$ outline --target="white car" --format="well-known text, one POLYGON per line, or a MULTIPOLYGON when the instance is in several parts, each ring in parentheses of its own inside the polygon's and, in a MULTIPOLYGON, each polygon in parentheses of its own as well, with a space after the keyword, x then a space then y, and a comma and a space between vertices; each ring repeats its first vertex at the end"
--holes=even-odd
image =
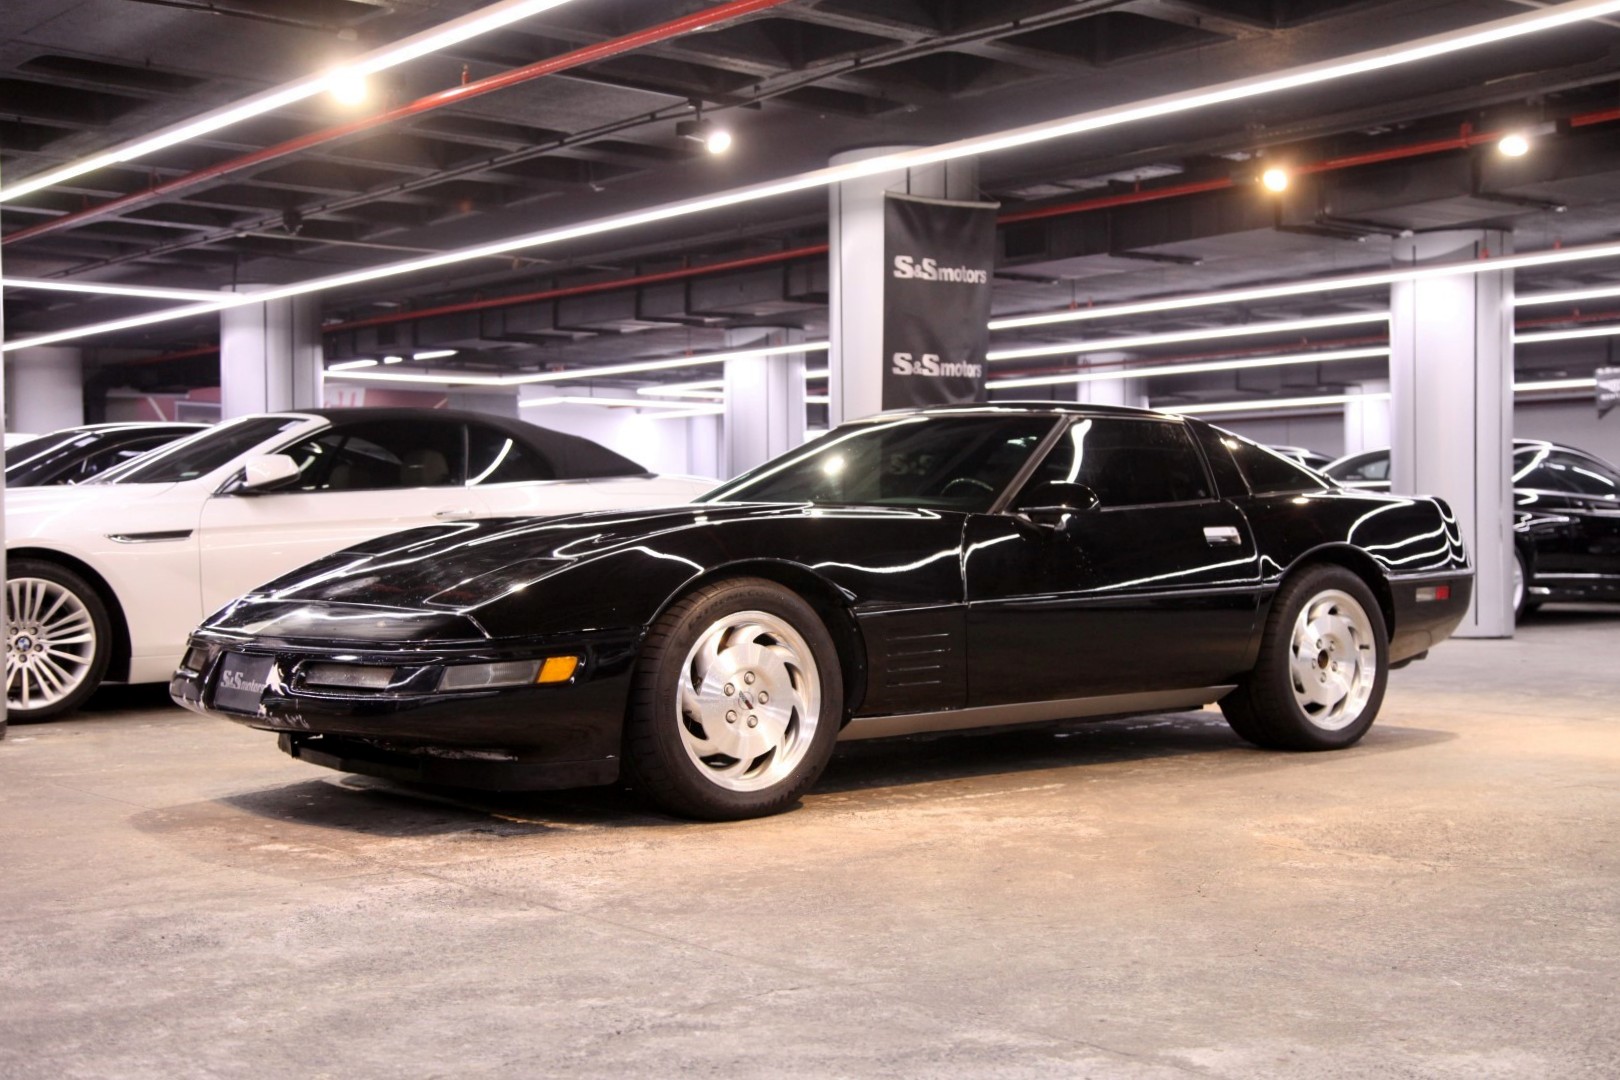
POLYGON ((203 617, 264 581, 359 540, 438 521, 493 516, 545 514, 689 502, 714 484, 695 477, 658 477, 595 442, 503 418, 442 409, 320 409, 239 418, 164 447, 81 485, 22 489, 6 495, 7 708, 11 719, 39 719, 75 708, 104 681, 167 682, 185 650, 187 636, 203 617))

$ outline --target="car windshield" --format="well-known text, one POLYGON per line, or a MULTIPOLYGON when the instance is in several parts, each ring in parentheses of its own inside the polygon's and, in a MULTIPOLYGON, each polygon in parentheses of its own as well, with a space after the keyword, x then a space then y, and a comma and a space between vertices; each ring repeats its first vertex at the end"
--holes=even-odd
POLYGON ((92 483, 172 483, 193 479, 211 472, 279 432, 296 427, 305 422, 304 418, 281 416, 257 416, 231 421, 153 452, 127 465, 96 478, 92 483))
POLYGON ((987 511, 1054 427, 1052 416, 1000 415, 908 417, 840 427, 796 451, 763 465, 706 495, 704 502, 761 502, 916 507, 978 513, 987 511))

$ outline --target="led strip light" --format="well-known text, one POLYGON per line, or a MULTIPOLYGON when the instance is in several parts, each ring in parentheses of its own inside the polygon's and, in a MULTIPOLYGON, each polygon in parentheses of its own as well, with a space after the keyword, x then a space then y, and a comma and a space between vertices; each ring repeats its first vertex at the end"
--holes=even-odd
POLYGON ((566 4, 572 0, 504 0, 350 60, 334 70, 300 79, 165 128, 154 134, 125 143, 89 157, 0 189, 0 202, 16 199, 114 164, 133 160, 160 150, 217 131, 231 125, 302 101, 331 89, 338 83, 374 74, 566 4))
POLYGON ((1098 338, 1085 341, 1051 344, 990 351, 986 358, 992 362, 1036 357, 1122 350, 1158 345, 1241 337, 1288 333, 1334 327, 1389 321, 1389 313, 1385 311, 1321 317, 1270 323, 1251 324, 1115 338, 1098 338))
POLYGON ((1347 57, 1075 115, 1067 118, 823 168, 787 178, 401 262, 314 279, 243 296, 59 331, 5 344, 0 351, 47 344, 215 312, 223 308, 273 300, 439 268, 473 260, 671 220, 814 189, 864 177, 1021 147, 1292 90, 1441 57, 1567 26, 1620 11, 1620 0, 1576 0, 1565 4, 1347 57))
POLYGON ((1229 371, 1388 357, 1391 351, 1386 347, 1365 348, 1257 357, 1218 361, 1180 363, 1043 376, 1013 377, 987 381, 989 389, 996 390, 1120 380, 1170 375, 1229 371))
POLYGON ((202 300, 211 301, 220 294, 216 291, 141 286, 111 283, 62 281, 0 277, 0 289, 26 289, 81 294, 103 295, 152 299, 183 300, 202 300))
POLYGON ((1603 325, 1576 329, 1515 334, 1513 340, 1515 344, 1533 344, 1558 341, 1607 337, 1620 335, 1620 325, 1603 325))
MULTIPOLYGON (((1182 406, 1153 406, 1157 411, 1185 415, 1205 415, 1350 404, 1350 403, 1389 400, 1392 395, 1388 392, 1346 394, 1280 399, 1265 399, 1251 402, 1202 404, 1182 406)), ((1595 388, 1596 378, 1571 378, 1566 379, 1520 382, 1514 382, 1512 388, 1515 393, 1595 388)))

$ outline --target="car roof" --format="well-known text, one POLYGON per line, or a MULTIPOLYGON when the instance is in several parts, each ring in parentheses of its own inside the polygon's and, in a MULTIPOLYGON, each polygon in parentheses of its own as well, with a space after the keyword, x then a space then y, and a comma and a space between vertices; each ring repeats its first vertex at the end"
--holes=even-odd
POLYGON ((947 415, 973 413, 1021 412, 1059 416, 1086 415, 1132 417, 1168 420, 1181 420, 1185 418, 1177 414, 1148 409, 1125 406, 1057 401, 996 401, 992 402, 931 405, 913 409, 888 410, 877 415, 884 418, 899 415, 947 415))
POLYGON ((480 424, 493 428, 555 463, 570 479, 625 475, 649 475, 645 467, 588 438, 546 428, 519 419, 481 412, 443 408, 383 407, 357 407, 353 408, 322 408, 291 410, 279 415, 320 417, 334 424, 361 421, 402 421, 443 420, 480 424))

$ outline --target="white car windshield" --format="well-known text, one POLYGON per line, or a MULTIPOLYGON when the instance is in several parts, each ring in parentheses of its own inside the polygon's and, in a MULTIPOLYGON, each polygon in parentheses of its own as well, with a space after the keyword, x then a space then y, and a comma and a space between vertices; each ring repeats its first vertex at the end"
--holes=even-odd
POLYGON ((195 436, 160 449, 92 482, 120 484, 131 483, 173 483, 193 479, 216 470, 279 432, 296 427, 306 422, 303 418, 280 416, 257 416, 226 423, 195 436))

